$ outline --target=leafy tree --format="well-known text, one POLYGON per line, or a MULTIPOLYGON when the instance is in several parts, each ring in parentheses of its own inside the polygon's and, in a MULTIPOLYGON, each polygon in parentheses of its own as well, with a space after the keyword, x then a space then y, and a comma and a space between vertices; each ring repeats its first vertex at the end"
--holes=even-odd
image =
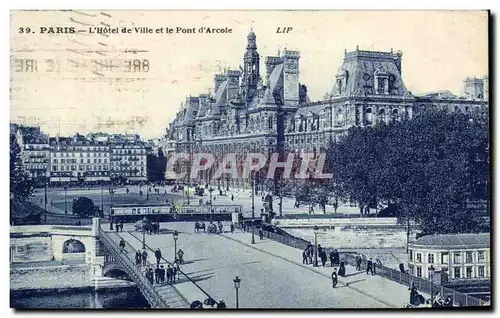
POLYGON ((23 165, 21 155, 21 150, 14 135, 10 135, 10 195, 11 199, 19 200, 24 201, 28 199, 31 195, 33 191, 33 183, 30 179, 28 175, 23 168, 23 165))
POLYGON ((443 111, 435 111, 420 115, 409 121, 392 123, 388 125, 382 124, 365 128, 352 128, 338 143, 330 144, 327 163, 334 176, 330 182, 330 190, 341 196, 358 202, 361 208, 383 203, 395 207, 399 222, 406 225, 409 234, 414 223, 423 233, 447 233, 474 232, 480 229, 477 219, 477 211, 471 208, 471 202, 487 201, 489 192, 489 146, 487 121, 483 115, 470 117, 459 113, 450 114, 443 111))
POLYGON ((147 154, 147 172, 148 180, 153 181, 160 181, 164 180, 166 168, 167 160, 161 148, 158 151, 157 155, 151 154, 147 154))
POLYGON ((96 211, 100 208, 96 206, 95 206, 92 200, 92 199, 85 197, 79 197, 75 199, 74 199, 72 204, 72 208, 73 214, 75 214, 81 217, 87 217, 96 215, 96 211))

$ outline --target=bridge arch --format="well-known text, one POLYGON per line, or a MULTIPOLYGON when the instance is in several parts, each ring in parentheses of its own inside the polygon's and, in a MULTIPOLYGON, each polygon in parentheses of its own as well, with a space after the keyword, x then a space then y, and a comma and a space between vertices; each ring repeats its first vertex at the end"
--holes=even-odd
POLYGON ((133 282, 133 280, 130 276, 124 269, 117 265, 118 266, 113 266, 109 265, 111 266, 106 266, 103 270, 103 276, 106 277, 114 278, 133 282))
POLYGON ((71 238, 70 238, 63 243, 63 248, 62 252, 63 254, 68 253, 84 253, 86 252, 86 248, 84 244, 84 243, 79 240, 71 238))

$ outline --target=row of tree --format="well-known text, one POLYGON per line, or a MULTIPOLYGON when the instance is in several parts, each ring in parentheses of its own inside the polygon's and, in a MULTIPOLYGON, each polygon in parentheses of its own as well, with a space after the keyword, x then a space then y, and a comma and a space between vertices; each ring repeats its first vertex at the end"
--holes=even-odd
POLYGON ((436 111, 419 115, 410 120, 388 124, 380 124, 373 127, 353 127, 336 143, 330 143, 324 170, 334 175, 329 181, 311 179, 291 185, 296 198, 305 202, 323 203, 331 199, 355 202, 359 205, 362 214, 369 207, 389 207, 395 210, 398 219, 406 224, 417 224, 423 233, 455 233, 476 232, 485 230, 477 217, 477 210, 472 203, 479 202, 489 202, 489 185, 490 167, 488 122, 486 117, 436 111))

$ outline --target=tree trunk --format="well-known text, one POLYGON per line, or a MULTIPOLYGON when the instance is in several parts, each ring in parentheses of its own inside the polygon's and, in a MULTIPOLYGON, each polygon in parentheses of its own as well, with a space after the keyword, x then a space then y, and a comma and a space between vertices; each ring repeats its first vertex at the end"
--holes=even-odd
POLYGON ((406 250, 406 254, 410 253, 409 252, 409 246, 408 248, 410 233, 410 221, 408 217, 407 222, 407 235, 406 250))

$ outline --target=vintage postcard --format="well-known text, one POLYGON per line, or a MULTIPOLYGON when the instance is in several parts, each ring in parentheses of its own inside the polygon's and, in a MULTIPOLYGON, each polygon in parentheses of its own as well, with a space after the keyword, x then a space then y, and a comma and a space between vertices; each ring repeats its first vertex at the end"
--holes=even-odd
POLYGON ((183 11, 11 10, 10 33, 10 306, 17 309, 242 309, 419 309, 432 307, 447 311, 457 307, 492 308, 491 298, 490 137, 488 11, 183 11))

